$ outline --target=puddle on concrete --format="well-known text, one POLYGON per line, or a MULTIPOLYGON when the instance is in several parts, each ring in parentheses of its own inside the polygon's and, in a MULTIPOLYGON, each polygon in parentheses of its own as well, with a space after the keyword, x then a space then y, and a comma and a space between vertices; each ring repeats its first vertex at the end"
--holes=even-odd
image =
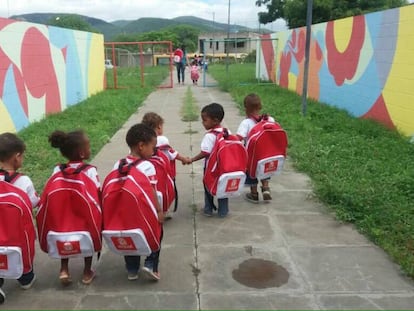
POLYGON ((289 274, 287 270, 283 267, 274 262, 266 260, 255 258, 250 259, 246 260, 239 265, 238 269, 233 270, 232 275, 234 280, 246 286, 259 289, 275 287, 279 287, 287 283, 289 278, 289 274))

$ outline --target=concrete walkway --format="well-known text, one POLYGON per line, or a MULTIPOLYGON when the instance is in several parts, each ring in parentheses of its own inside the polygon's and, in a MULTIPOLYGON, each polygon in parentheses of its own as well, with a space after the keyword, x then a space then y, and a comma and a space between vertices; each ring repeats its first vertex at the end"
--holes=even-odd
MULTIPOLYGON (((89 287, 80 283, 83 264, 82 260, 71 260, 70 266, 74 284, 63 289, 58 280, 59 261, 50 259, 38 249, 35 270, 39 279, 30 291, 20 290, 16 282, 8 280, 3 288, 7 294, 7 302, 0 308, 11 309, 189 309, 197 310, 220 309, 414 309, 414 282, 406 278, 384 252, 358 233, 352 226, 340 223, 313 197, 309 177, 293 170, 288 159, 283 175, 271 180, 273 199, 271 203, 254 205, 239 198, 230 200, 230 215, 224 219, 216 217, 207 218, 199 212, 203 205, 202 160, 188 167, 177 163, 177 180, 179 192, 179 209, 172 219, 165 223, 160 265, 161 281, 153 282, 143 279, 128 281, 122 258, 111 253, 105 248, 96 266, 98 277, 89 287)), ((125 124, 92 161, 98 168, 102 181, 116 160, 126 155, 128 151, 125 141, 125 135, 130 126, 140 121, 145 112, 154 111, 163 116, 166 121, 164 130, 172 145, 181 153, 187 155, 198 153, 204 130, 200 122, 186 123, 180 120, 180 111, 187 87, 191 88, 200 108, 208 103, 217 102, 225 107, 225 125, 235 132, 242 118, 230 96, 217 89, 178 85, 171 89, 160 89, 150 95, 143 105, 125 124)))

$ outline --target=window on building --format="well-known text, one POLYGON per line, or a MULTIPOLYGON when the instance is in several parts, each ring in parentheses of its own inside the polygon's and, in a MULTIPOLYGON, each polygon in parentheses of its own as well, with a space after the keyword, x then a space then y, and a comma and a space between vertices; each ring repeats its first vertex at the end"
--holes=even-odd
POLYGON ((216 50, 219 50, 219 42, 217 40, 216 45, 216 50))
POLYGON ((213 44, 212 39, 210 39, 210 43, 209 48, 212 49, 213 48, 213 44))

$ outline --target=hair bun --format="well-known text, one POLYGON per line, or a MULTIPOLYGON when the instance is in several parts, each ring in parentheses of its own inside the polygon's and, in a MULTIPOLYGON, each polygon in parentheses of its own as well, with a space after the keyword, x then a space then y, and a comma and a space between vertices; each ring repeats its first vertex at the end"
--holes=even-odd
POLYGON ((65 143, 68 137, 67 133, 63 132, 64 131, 56 130, 58 131, 54 131, 49 137, 49 142, 50 142, 52 147, 57 148, 61 148, 65 143))

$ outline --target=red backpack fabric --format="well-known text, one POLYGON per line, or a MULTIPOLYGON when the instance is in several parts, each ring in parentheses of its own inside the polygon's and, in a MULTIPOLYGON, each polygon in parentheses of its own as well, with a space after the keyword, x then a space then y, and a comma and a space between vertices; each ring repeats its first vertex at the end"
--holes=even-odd
POLYGON ((41 197, 38 214, 36 216, 40 246, 42 250, 54 258, 86 257, 93 256, 93 253, 101 250, 102 244, 101 238, 102 216, 100 204, 99 190, 94 182, 85 174, 82 171, 92 166, 85 164, 75 169, 66 165, 60 165, 60 171, 52 175, 47 182, 41 197))
POLYGON ((287 140, 287 134, 278 123, 269 121, 267 116, 264 114, 254 127, 250 131, 248 135, 246 147, 248 156, 248 162, 247 171, 250 177, 261 180, 281 172, 286 155, 288 141, 287 140))
POLYGON ((157 189, 160 193, 159 202, 162 207, 164 212, 168 212, 169 209, 172 203, 175 199, 175 194, 174 183, 172 177, 171 178, 170 162, 168 158, 162 151, 157 149, 155 153, 149 160, 154 166, 156 171, 157 181, 158 179, 157 185, 157 189))
POLYGON ((32 204, 27 194, 22 190, 11 183, 21 175, 17 174, 10 176, 6 171, 1 170, 0 175, 4 175, 4 180, 0 180, 0 278, 7 278, 16 279, 20 278, 22 274, 30 272, 33 268, 33 262, 35 250, 35 243, 36 235, 32 215, 32 204))
POLYGON ((223 129, 223 132, 214 132, 217 136, 215 144, 207 161, 203 180, 207 189, 213 196, 217 196, 217 198, 227 198, 240 195, 243 188, 246 177, 245 173, 247 165, 247 154, 245 149, 238 136, 229 134, 227 129, 223 129))
POLYGON ((104 181, 102 192, 103 220, 103 236, 110 250, 121 255, 149 255, 151 252, 156 251, 160 248, 161 224, 159 223, 153 193, 153 187, 146 175, 136 168, 139 161, 135 161, 128 164, 126 159, 121 159, 117 170, 110 172, 104 181))

